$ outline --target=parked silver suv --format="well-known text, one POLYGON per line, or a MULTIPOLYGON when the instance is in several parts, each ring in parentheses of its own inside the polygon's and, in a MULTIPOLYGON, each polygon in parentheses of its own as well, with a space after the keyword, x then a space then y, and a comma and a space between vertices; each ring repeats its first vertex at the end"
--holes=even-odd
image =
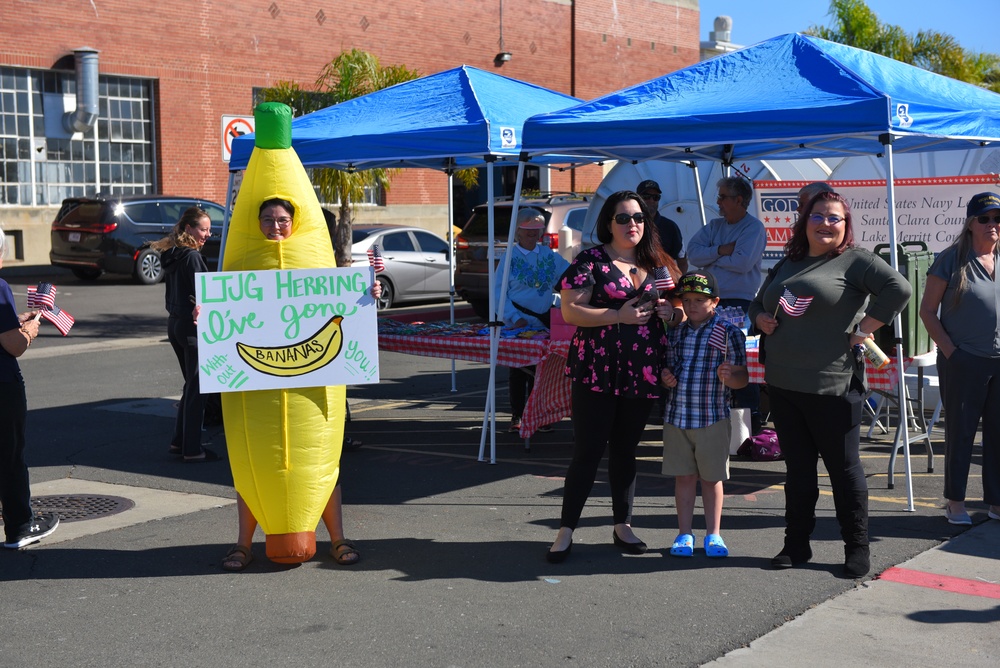
MULTIPOLYGON (((488 306, 488 204, 480 204, 474 208, 472 215, 456 239, 456 265, 454 277, 456 292, 472 305, 474 312, 481 318, 489 321, 488 306)), ((591 196, 572 193, 546 193, 540 196, 521 200, 519 207, 532 207, 542 210, 547 220, 545 231, 539 242, 555 250, 559 250, 559 232, 564 223, 572 232, 573 246, 579 246, 591 196)), ((499 258, 506 248, 513 202, 507 197, 494 203, 494 215, 495 258, 499 258)))

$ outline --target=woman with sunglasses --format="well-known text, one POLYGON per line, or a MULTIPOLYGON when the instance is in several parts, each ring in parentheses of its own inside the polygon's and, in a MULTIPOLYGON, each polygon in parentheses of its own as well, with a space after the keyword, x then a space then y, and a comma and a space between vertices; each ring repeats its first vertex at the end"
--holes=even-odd
POLYGON ((750 319, 765 336, 761 345, 773 420, 786 462, 784 546, 770 563, 780 569, 808 562, 812 557, 810 538, 816 523, 815 509, 819 494, 817 464, 821 456, 828 473, 844 549, 844 574, 849 577, 861 577, 869 572, 868 489, 859 451, 862 410, 865 399, 863 341, 902 310, 910 297, 910 287, 901 274, 872 252, 854 246, 851 212, 847 200, 834 192, 822 192, 812 198, 800 214, 785 249, 786 257, 770 272, 750 306, 750 319))
POLYGON ((1000 298, 996 275, 1000 229, 1000 193, 984 192, 974 196, 967 205, 967 218, 960 232, 950 246, 941 252, 929 270, 919 313, 928 333, 938 347, 937 366, 945 415, 945 514, 949 524, 972 525, 972 519, 964 507, 974 439, 981 419, 983 436, 982 477, 984 502, 990 506, 987 516, 1000 521, 1000 359, 1000 329, 997 304, 1000 298))
POLYGON ((636 450, 654 400, 659 396, 658 383, 662 353, 667 341, 662 319, 681 320, 683 312, 675 314, 673 303, 659 299, 654 277, 657 267, 666 267, 675 282, 680 276, 675 262, 663 251, 651 221, 651 213, 635 191, 619 191, 608 197, 598 216, 595 229, 602 245, 581 252, 560 279, 563 318, 578 327, 571 341, 566 372, 570 377, 574 440, 574 454, 566 476, 559 533, 545 557, 552 563, 562 562, 570 553, 573 536, 605 450, 609 452, 608 471, 614 520, 613 543, 626 553, 643 554, 648 547, 634 535, 630 523, 630 490, 636 472, 636 450))

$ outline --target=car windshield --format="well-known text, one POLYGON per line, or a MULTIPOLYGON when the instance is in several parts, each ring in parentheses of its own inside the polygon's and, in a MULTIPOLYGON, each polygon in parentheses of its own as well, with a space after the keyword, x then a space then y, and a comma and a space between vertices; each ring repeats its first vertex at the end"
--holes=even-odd
POLYGON ((379 232, 379 230, 371 229, 361 229, 354 227, 352 230, 352 244, 357 243, 379 232))

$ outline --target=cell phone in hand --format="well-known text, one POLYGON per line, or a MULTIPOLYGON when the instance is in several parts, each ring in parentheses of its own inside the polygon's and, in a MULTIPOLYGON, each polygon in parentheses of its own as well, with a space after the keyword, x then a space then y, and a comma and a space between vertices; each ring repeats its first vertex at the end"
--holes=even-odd
POLYGON ((655 304, 658 299, 656 292, 651 290, 643 293, 635 304, 635 306, 638 310, 648 304, 653 304, 655 307, 655 304))

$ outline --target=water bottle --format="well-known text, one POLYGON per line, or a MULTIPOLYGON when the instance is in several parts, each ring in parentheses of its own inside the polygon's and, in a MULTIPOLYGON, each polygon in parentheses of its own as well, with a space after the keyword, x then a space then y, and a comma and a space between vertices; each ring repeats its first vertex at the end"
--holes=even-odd
POLYGON ((871 364, 875 370, 880 370, 889 364, 890 360, 871 338, 865 338, 862 343, 864 356, 871 364))

